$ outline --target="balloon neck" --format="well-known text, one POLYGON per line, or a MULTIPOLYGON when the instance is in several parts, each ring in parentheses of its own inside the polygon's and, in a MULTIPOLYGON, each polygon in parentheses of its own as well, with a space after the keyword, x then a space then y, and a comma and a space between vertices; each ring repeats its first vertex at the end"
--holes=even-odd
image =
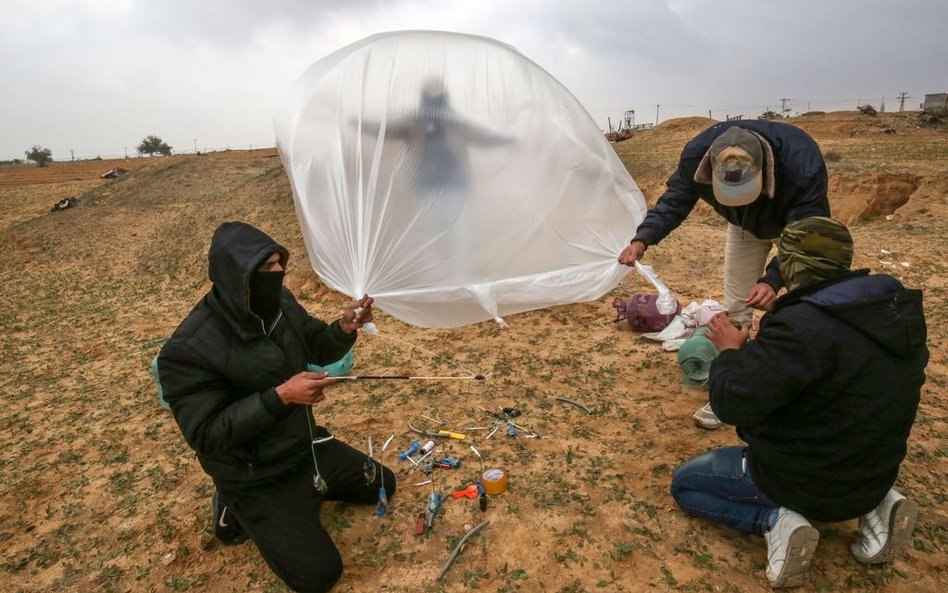
POLYGON ((678 304, 674 296, 669 292, 660 292, 657 300, 656 301, 656 307, 659 313, 667 315, 675 313, 678 307, 678 304))

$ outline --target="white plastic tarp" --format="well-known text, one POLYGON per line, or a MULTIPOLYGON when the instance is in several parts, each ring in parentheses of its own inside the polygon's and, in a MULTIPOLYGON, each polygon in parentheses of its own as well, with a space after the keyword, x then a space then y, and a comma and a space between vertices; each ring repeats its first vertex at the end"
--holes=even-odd
POLYGON ((372 294, 378 307, 405 322, 426 327, 453 327, 554 305, 597 299, 616 286, 629 269, 616 261, 646 211, 643 196, 596 124, 572 94, 544 70, 508 45, 484 37, 442 32, 410 31, 373 35, 317 61, 297 80, 275 125, 278 148, 293 189, 298 217, 312 266, 325 284, 354 298, 372 294))

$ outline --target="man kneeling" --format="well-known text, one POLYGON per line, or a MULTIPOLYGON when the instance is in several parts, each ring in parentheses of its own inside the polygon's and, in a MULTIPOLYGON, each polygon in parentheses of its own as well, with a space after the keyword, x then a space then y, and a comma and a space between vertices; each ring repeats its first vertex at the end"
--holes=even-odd
POLYGON ((720 351, 709 372, 710 399, 713 410, 723 422, 737 426, 737 435, 748 445, 717 449, 689 461, 675 471, 670 489, 676 501, 689 514, 722 523, 744 533, 764 536, 768 553, 767 578, 773 588, 803 584, 820 534, 808 521, 835 522, 859 518, 859 539, 849 548, 858 561, 869 564, 891 561, 908 546, 919 507, 893 489, 916 413, 928 357, 921 291, 906 289, 892 276, 850 270, 853 252, 852 237, 844 225, 825 217, 811 217, 789 224, 782 234, 778 247, 779 268, 788 290, 761 320, 759 333, 753 341, 721 315, 713 319, 706 334, 720 351))
POLYGON ((342 574, 342 557, 320 520, 321 503, 331 499, 360 504, 374 503, 383 484, 387 498, 396 491, 393 471, 378 464, 366 466, 366 455, 337 439, 315 419, 315 406, 326 399, 325 389, 337 381, 323 372, 308 372, 309 363, 327 365, 343 357, 356 343, 357 330, 373 320, 371 296, 351 302, 339 319, 329 324, 311 316, 283 285, 289 252, 261 230, 240 221, 220 224, 211 241, 208 263, 212 287, 178 327, 157 357, 161 389, 188 444, 193 448, 202 467, 214 482, 212 514, 214 536, 228 546, 252 540, 272 570, 295 592, 320 593, 330 590, 342 574))

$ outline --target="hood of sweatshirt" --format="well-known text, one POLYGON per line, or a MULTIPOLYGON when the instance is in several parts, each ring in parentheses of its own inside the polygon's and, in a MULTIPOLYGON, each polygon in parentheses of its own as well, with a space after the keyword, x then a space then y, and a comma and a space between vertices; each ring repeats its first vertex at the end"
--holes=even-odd
POLYGON ((857 271, 816 286, 815 290, 800 297, 800 301, 813 305, 860 331, 893 355, 903 359, 914 356, 926 345, 927 331, 922 304, 922 291, 905 288, 895 277, 882 274, 870 275, 863 271, 857 271))
POLYGON ((262 231, 244 222, 228 222, 220 225, 213 235, 208 257, 209 277, 213 284, 210 299, 211 305, 228 320, 237 332, 245 339, 263 332, 263 321, 250 310, 250 275, 273 253, 279 253, 281 264, 285 270, 289 255, 287 250, 262 231))

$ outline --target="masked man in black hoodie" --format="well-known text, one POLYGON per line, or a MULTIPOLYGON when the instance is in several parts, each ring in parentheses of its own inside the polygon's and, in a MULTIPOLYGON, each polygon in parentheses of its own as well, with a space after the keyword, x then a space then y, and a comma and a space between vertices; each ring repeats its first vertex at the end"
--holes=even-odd
POLYGON ((372 299, 367 296, 350 304, 340 319, 329 325, 309 315, 282 284, 289 252, 264 233, 242 222, 223 223, 214 233, 209 253, 209 275, 213 286, 171 336, 158 356, 158 374, 164 395, 183 434, 216 487, 213 505, 214 534, 224 544, 238 544, 250 537, 272 570, 295 592, 327 592, 342 574, 341 556, 319 519, 320 504, 326 499, 368 504, 376 501, 383 483, 388 497, 395 492, 395 476, 389 469, 376 465, 377 471, 368 472, 365 454, 335 439, 325 428, 316 424, 311 407, 325 399, 324 389, 335 381, 324 373, 307 371, 308 364, 327 365, 342 358, 355 344, 358 329, 372 320, 372 299))
POLYGON ((868 564, 891 561, 908 547, 918 511, 917 505, 893 489, 917 410, 928 357, 921 291, 906 289, 894 277, 851 270, 853 243, 847 227, 829 218, 809 217, 789 224, 780 237, 777 259, 788 291, 761 320, 758 336, 752 341, 722 314, 713 319, 706 334, 720 352, 710 368, 710 399, 714 412, 726 423, 734 425, 746 445, 713 450, 679 467, 672 479, 671 491, 678 504, 689 514, 724 524, 741 532, 764 535, 768 552, 767 579, 774 588, 803 584, 820 534, 808 521, 835 522, 859 518, 859 539, 850 546, 856 560, 868 564))

